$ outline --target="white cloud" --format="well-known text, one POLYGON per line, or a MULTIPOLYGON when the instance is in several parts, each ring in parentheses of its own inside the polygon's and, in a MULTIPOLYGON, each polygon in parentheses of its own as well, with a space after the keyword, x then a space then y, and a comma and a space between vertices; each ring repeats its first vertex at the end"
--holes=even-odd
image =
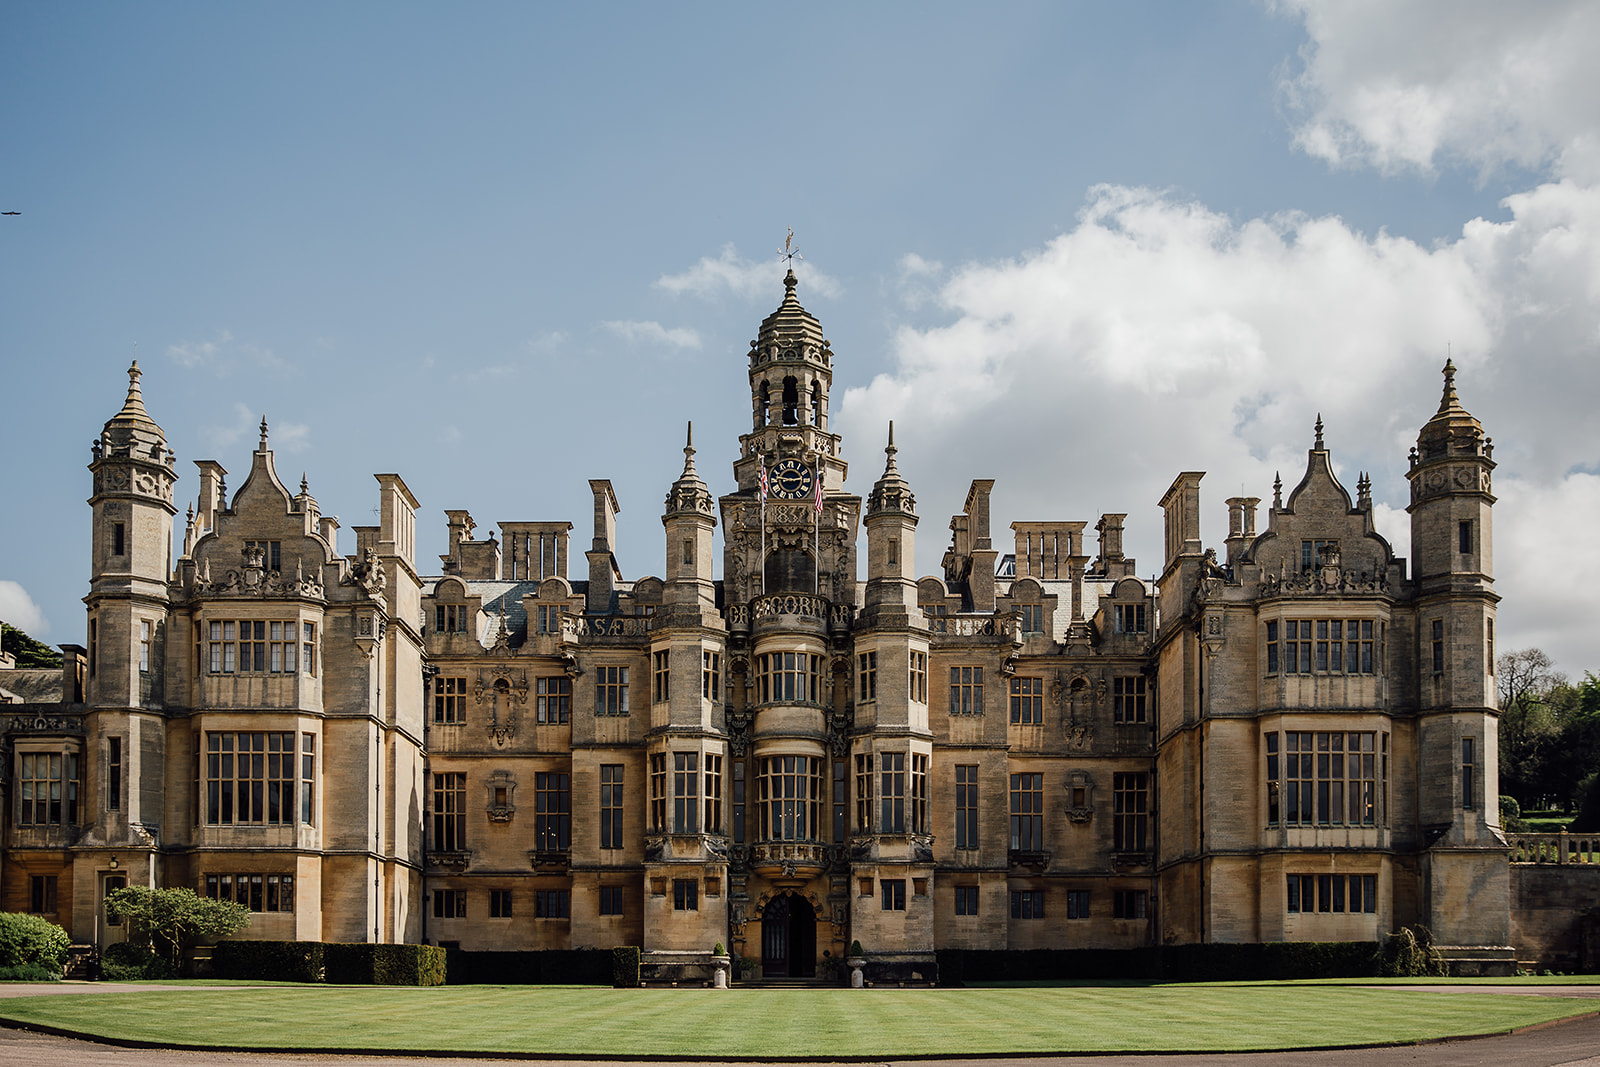
MULTIPOLYGON (((229 424, 202 427, 201 434, 212 456, 221 455, 248 437, 252 452, 258 443, 262 416, 241 402, 235 402, 232 407, 234 418, 229 424)), ((301 451, 309 445, 310 428, 307 424, 289 423, 274 423, 268 420, 269 446, 275 451, 292 452, 301 451)))
POLYGON ((1507 598, 1500 607, 1502 650, 1531 646, 1542 648, 1575 677, 1587 670, 1600 671, 1594 592, 1600 588, 1600 555, 1595 552, 1594 530, 1600 529, 1600 476, 1578 472, 1554 482, 1544 483, 1498 476, 1496 490, 1494 559, 1497 591, 1507 598))
POLYGON ((1336 164, 1372 165, 1386 172, 1413 170, 1429 173, 1442 163, 1459 160, 1486 171, 1506 165, 1539 168, 1554 164, 1558 174, 1600 180, 1600 68, 1592 55, 1600 35, 1600 6, 1589 0, 1542 0, 1538 3, 1507 3, 1502 0, 1278 0, 1277 6, 1302 18, 1310 40, 1301 50, 1302 70, 1284 80, 1285 97, 1300 120, 1294 135, 1298 148, 1336 164))
MULTIPOLYGON (((724 246, 716 258, 704 257, 686 271, 678 274, 663 275, 654 285, 675 294, 687 294, 708 298, 725 291, 746 299, 770 300, 775 293, 780 293, 787 266, 775 257, 771 260, 753 261, 741 256, 732 243, 724 246)), ((814 291, 825 297, 837 297, 842 290, 838 282, 802 260, 795 260, 793 267, 802 291, 814 291)))
POLYGON ((49 632, 50 626, 42 611, 19 582, 10 580, 0 580, 0 620, 26 632, 38 640, 49 632))
POLYGON ((167 346, 168 357, 187 369, 210 369, 221 377, 242 369, 257 369, 265 367, 286 369, 289 365, 265 347, 245 342, 236 342, 229 330, 221 330, 210 340, 184 342, 167 346))
MULTIPOLYGON (((1095 519, 1102 511, 1127 512, 1129 545, 1145 574, 1160 568, 1160 519, 1155 505, 1178 470, 1205 468, 1205 539, 1219 545, 1226 520, 1221 500, 1242 490, 1270 502, 1272 476, 1281 470, 1286 494, 1300 479, 1318 412, 1342 480, 1351 493, 1362 469, 1374 477, 1380 527, 1407 556, 1405 453, 1438 403, 1447 341, 1458 366, 1460 396, 1498 442, 1499 475, 1532 499, 1553 501, 1583 482, 1569 471, 1600 468, 1600 420, 1591 401, 1600 384, 1600 190, 1561 181, 1507 199, 1509 222, 1468 222, 1459 238, 1429 248, 1386 234, 1362 235, 1335 218, 1289 215, 1236 222, 1199 204, 1143 189, 1105 186, 1092 190, 1077 226, 1037 252, 1008 262, 957 267, 936 293, 947 323, 898 332, 892 372, 844 395, 837 421, 852 440, 876 440, 886 418, 898 421, 901 468, 914 481, 930 533, 959 508, 969 477, 996 477, 994 536, 1003 543, 1009 521, 1042 518, 1095 519)), ((1503 640, 1512 648, 1568 595, 1576 572, 1510 562, 1501 548, 1503 640)), ((1584 512, 1501 506, 1495 520, 1509 543, 1582 543, 1584 512)), ((1600 646, 1599 619, 1569 632, 1570 655, 1600 646)), ((932 572, 943 544, 936 534, 922 545, 920 570, 932 572)))
POLYGON ((602 327, 630 342, 659 346, 663 345, 678 349, 697 349, 701 347, 701 339, 697 331, 689 328, 667 328, 654 321, 607 321, 602 323, 602 327))

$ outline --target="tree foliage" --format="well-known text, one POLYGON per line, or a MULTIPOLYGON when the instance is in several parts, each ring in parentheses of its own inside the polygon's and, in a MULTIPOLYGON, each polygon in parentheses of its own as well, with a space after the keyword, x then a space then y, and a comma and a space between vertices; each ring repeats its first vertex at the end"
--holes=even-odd
POLYGON ((204 938, 227 936, 248 925, 251 913, 248 908, 237 903, 204 898, 187 888, 149 889, 145 887, 131 886, 112 891, 106 898, 106 912, 130 922, 129 941, 149 946, 169 963, 175 972, 179 970, 183 948, 204 938))
POLYGON ((0 651, 14 655, 17 668, 40 669, 59 669, 62 665, 61 653, 36 640, 25 632, 8 624, 0 622, 0 651))
POLYGON ((1588 673, 1580 684, 1572 685, 1542 650, 1532 648, 1506 653, 1496 661, 1500 709, 1499 731, 1501 791, 1517 800, 1524 811, 1556 805, 1570 812, 1584 800, 1596 771, 1600 771, 1600 678, 1588 673))

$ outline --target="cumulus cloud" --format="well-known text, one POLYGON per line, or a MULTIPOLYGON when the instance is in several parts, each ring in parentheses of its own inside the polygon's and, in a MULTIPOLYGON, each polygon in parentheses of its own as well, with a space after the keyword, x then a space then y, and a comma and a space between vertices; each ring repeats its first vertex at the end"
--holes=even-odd
POLYGON ((664 345, 675 349, 699 349, 702 343, 698 332, 690 328, 667 328, 654 321, 608 321, 601 324, 603 328, 632 343, 641 343, 658 346, 664 345))
MULTIPOLYGON (((1507 199, 1508 222, 1471 221, 1456 239, 1429 248, 1385 233, 1363 235, 1336 218, 1294 214, 1236 221, 1197 203, 1147 189, 1105 186, 1092 190, 1075 226, 1039 251, 1007 262, 959 267, 937 289, 944 324, 902 328, 894 342, 894 371, 845 394, 837 422, 856 440, 874 440, 889 417, 900 427, 901 463, 935 520, 959 510, 967 478, 997 477, 994 533, 1003 542, 1006 523, 1018 519, 1095 518, 1102 511, 1127 512, 1129 545, 1146 573, 1160 568, 1160 524, 1155 505, 1178 470, 1204 468, 1206 541, 1219 543, 1227 516, 1221 500, 1240 492, 1270 501, 1273 476, 1281 471, 1285 494, 1298 482, 1319 412, 1342 480, 1352 493, 1361 470, 1374 477, 1380 528, 1408 555, 1406 451, 1439 401, 1447 342, 1459 368, 1461 398, 1498 440, 1502 474, 1540 501, 1576 484, 1572 470, 1600 468, 1600 431, 1591 398, 1600 385, 1600 191, 1559 181, 1507 199)), ((1572 574, 1510 565, 1519 587, 1505 607, 1508 642, 1572 574)), ((1578 518, 1548 509, 1498 508, 1496 522, 1513 543, 1578 518)), ((933 572, 942 543, 923 543, 919 570, 933 572)))
POLYGON ((1508 165, 1532 168, 1555 164, 1557 174, 1600 180, 1600 66, 1593 61, 1594 43, 1600 39, 1600 7, 1588 0, 1545 0, 1536 4, 1511 4, 1496 0, 1279 0, 1276 7, 1303 19, 1308 37, 1298 70, 1287 73, 1282 88, 1296 118, 1295 145, 1334 164, 1371 165, 1383 170, 1432 172, 1442 162, 1461 161, 1485 171, 1508 165))
POLYGON ((37 640, 49 632, 49 624, 42 611, 21 584, 15 581, 0 579, 0 620, 26 632, 37 640))
MULTIPOLYGON (((769 301, 775 292, 781 293, 781 285, 787 266, 776 259, 755 261, 742 257, 732 243, 724 246, 717 257, 704 257, 683 273, 663 275, 654 285, 675 294, 688 294, 705 298, 714 297, 726 292, 745 299, 769 301)), ((838 282, 802 260, 795 260, 793 269, 803 288, 831 298, 839 295, 842 290, 838 282)))
MULTIPOLYGON (((213 456, 219 455, 248 439, 252 450, 256 447, 262 415, 241 402, 235 402, 232 407, 233 418, 228 424, 204 426, 200 432, 213 456)), ((269 420, 269 445, 274 451, 292 452, 301 451, 309 444, 310 428, 307 424, 281 422, 276 424, 269 420)))
POLYGON ((210 339, 198 341, 187 341, 167 346, 167 355, 181 366, 190 369, 208 369, 222 377, 241 369, 266 367, 285 369, 289 365, 266 347, 236 340, 229 330, 221 330, 210 339))

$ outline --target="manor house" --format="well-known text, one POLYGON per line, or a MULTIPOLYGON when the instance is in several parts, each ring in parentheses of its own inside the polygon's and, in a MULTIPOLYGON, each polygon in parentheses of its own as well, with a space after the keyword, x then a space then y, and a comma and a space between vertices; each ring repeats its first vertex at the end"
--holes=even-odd
POLYGON ((616 562, 614 490, 601 479, 577 564, 568 521, 503 521, 484 539, 468 510, 450 510, 442 567, 415 558, 416 498, 399 474, 377 474, 378 523, 357 527, 348 553, 303 480, 295 492, 276 473, 266 425, 235 492, 220 462, 198 460, 193 489, 177 494, 179 467, 131 369, 127 398, 93 445, 87 648, 69 646, 59 702, 0 706, 6 757, 0 909, 40 912, 100 946, 121 936, 100 902, 120 884, 182 885, 250 907, 249 938, 424 942, 478 949, 643 946, 648 964, 703 960, 718 941, 773 976, 826 973, 857 939, 878 964, 905 978, 931 977, 937 948, 1118 948, 1203 942, 1371 940, 1421 921, 1464 970, 1505 968, 1512 958, 1507 848, 1498 824, 1491 513, 1492 445, 1458 399, 1452 367, 1409 455, 1411 561, 1376 533, 1368 479, 1352 494, 1336 479, 1319 420, 1298 485, 1226 501, 1227 535, 1216 549, 1201 541, 1201 472, 1179 472, 1162 500, 1165 554, 1152 581, 1123 553, 1124 514, 993 523, 988 478, 973 480, 937 576, 912 572, 921 517, 890 432, 863 496, 848 489, 846 451, 828 416, 836 357, 790 276, 748 353, 750 424, 719 496, 696 467, 691 434, 679 478, 665 489, 660 576, 626 578, 616 562))

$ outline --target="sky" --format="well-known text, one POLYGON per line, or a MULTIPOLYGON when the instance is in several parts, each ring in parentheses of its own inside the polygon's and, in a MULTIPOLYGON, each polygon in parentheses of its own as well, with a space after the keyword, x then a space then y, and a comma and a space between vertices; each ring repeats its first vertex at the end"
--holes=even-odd
POLYGON ((1298 483, 1319 413, 1343 485, 1370 473, 1380 530, 1408 556, 1406 452, 1439 402, 1444 359, 1454 359, 1461 400, 1495 440, 1495 564, 1502 649, 1541 646, 1573 677, 1600 666, 1600 352, 1600 5, 1575 1, 1378 0, 1181 3, 568 4, 10 3, 0 44, 0 211, 0 302, 0 617, 53 644, 85 640, 91 442, 125 397, 129 361, 140 360, 145 403, 180 458, 179 500, 195 498, 194 459, 217 459, 240 486, 264 415, 281 475, 343 521, 339 551, 355 550, 350 526, 374 522, 377 472, 399 472, 419 499, 419 569, 437 574, 447 507, 471 510, 483 537, 500 521, 572 520, 579 553, 589 538, 589 478, 611 478, 620 503, 618 561, 629 580, 665 569, 659 514, 693 420, 698 468, 716 494, 731 490, 738 433, 748 429, 747 343, 783 295, 780 249, 794 230, 801 302, 819 319, 835 353, 832 411, 858 495, 881 473, 886 422, 895 420, 898 465, 919 498, 918 573, 934 574, 971 479, 994 478, 993 525, 1127 513, 1127 549, 1146 575, 1161 569, 1160 498, 1179 470, 1202 470, 1202 538, 1222 554, 1227 497, 1298 483))

